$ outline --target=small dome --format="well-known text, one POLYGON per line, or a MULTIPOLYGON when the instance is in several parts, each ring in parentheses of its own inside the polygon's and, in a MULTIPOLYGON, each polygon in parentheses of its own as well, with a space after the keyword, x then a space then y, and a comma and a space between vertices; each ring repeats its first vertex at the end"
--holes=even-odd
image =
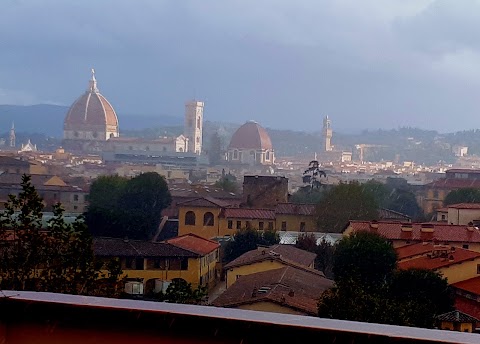
POLYGON ((66 116, 64 123, 64 130, 87 130, 100 127, 114 127, 118 132, 118 118, 112 106, 104 96, 100 94, 95 77, 94 71, 92 69, 92 79, 90 80, 89 87, 85 93, 76 100, 70 108, 66 116))
POLYGON ((238 129, 233 135, 229 145, 229 149, 244 149, 267 150, 272 150, 273 148, 270 138, 266 130, 254 121, 248 121, 238 129))

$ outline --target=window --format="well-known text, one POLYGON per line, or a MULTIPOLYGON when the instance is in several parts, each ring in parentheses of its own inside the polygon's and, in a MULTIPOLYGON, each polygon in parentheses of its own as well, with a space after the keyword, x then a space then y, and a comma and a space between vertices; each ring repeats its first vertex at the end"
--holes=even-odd
POLYGON ((172 171, 167 171, 167 178, 171 178, 172 174, 172 171))
POLYGON ((75 210, 79 209, 78 208, 78 206, 74 205, 73 208, 75 210))
POLYGON ((206 226, 214 226, 214 215, 210 212, 206 212, 204 215, 203 221, 203 225, 206 226))
POLYGON ((282 231, 286 231, 287 229, 287 223, 286 221, 282 221, 281 225, 281 229, 282 231))
POLYGON ((164 145, 162 148, 163 153, 164 152, 168 151, 167 150, 167 149, 164 145))
POLYGON ((233 227, 233 221, 232 220, 228 220, 228 229, 232 229, 233 227))
POLYGON ((196 217, 194 212, 192 211, 187 211, 187 213, 185 215, 185 225, 190 225, 194 226, 196 223, 196 217))
POLYGON ((125 261, 125 268, 127 269, 131 269, 133 268, 135 259, 131 257, 127 257, 125 261))
POLYGON ((270 151, 266 151, 265 159, 268 161, 270 160, 270 151))
POLYGON ((273 230, 274 228, 274 224, 271 220, 268 224, 268 228, 269 230, 273 230))
POLYGON ((233 159, 238 159, 238 152, 239 151, 235 150, 233 152, 233 159))
POLYGON ((246 221, 246 228, 249 229, 251 228, 251 222, 250 221, 246 221))
POLYGON ((442 214, 444 215, 441 215, 441 220, 446 220, 446 215, 442 214))
POLYGON ((463 244, 462 247, 464 249, 469 249, 469 245, 467 244, 463 244))
POLYGON ((200 137, 197 136, 196 138, 196 142, 199 143, 200 143, 200 137))
POLYGON ((155 258, 153 261, 153 265, 154 269, 158 269, 165 270, 166 268, 166 260, 162 258, 155 258))
POLYGON ((300 232, 304 232, 305 230, 306 225, 305 222, 300 222, 300 232))
POLYGON ((264 228, 264 222, 259 222, 259 230, 263 230, 264 228))
POLYGON ((200 129, 201 129, 201 119, 199 116, 197 119, 197 128, 200 129))
POLYGON ((57 193, 53 193, 53 199, 56 200, 57 198, 57 193))
POLYGON ((480 264, 477 264, 477 274, 480 274, 480 264))
POLYGON ((236 221, 236 229, 241 229, 241 221, 236 221))
MULTIPOLYGON (((75 201, 79 201, 79 196, 80 195, 76 194, 73 196, 73 200, 75 201)), ((56 196, 53 197, 56 198, 56 196)))

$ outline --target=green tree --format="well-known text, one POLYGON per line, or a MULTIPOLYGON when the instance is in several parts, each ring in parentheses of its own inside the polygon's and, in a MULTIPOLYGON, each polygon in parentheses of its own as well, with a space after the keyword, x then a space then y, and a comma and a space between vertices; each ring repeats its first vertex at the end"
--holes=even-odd
POLYGON ((238 191, 238 187, 237 180, 235 176, 231 174, 224 174, 214 185, 215 187, 220 188, 227 192, 237 193, 238 191))
POLYGON ((289 201, 293 203, 300 204, 318 204, 323 197, 325 193, 324 188, 313 188, 310 186, 305 186, 300 188, 295 192, 291 195, 289 201))
POLYGON ((224 157, 223 142, 222 138, 219 134, 217 130, 210 136, 210 140, 208 149, 207 154, 209 161, 210 165, 216 165, 220 164, 225 161, 224 157))
POLYGON ((366 291, 370 289, 380 289, 388 284, 392 276, 397 263, 397 255, 395 250, 391 244, 386 239, 375 233, 363 232, 357 232, 343 238, 336 245, 334 258, 333 271, 337 285, 355 283, 363 286, 366 291))
POLYGON ((460 189, 454 190, 448 193, 444 201, 444 205, 446 206, 454 204, 463 203, 480 203, 480 190, 473 188, 462 188, 460 189))
POLYGON ((333 260, 334 246, 323 238, 317 246, 317 239, 313 233, 307 234, 304 233, 298 237, 295 246, 300 249, 315 253, 316 254, 315 267, 319 270, 323 272, 329 278, 333 277, 333 260))
POLYGON ((54 205, 54 217, 49 221, 47 230, 42 228, 42 218, 43 204, 41 199, 31 183, 29 176, 23 175, 21 184, 22 190, 18 196, 10 195, 4 211, 0 218, 1 228, 1 249, 0 272, 1 288, 19 290, 48 291, 52 292, 76 294, 88 294, 93 292, 96 280, 99 274, 94 258, 92 247, 92 240, 86 225, 80 217, 70 224, 64 221, 63 210, 60 204, 54 205))
POLYGON ((171 196, 165 179, 156 172, 147 172, 129 180, 118 176, 101 177, 92 184, 88 209, 86 213, 86 221, 91 232, 96 236, 125 237, 136 239, 149 239, 157 229, 161 219, 161 213, 171 202, 171 196))
POLYGON ((351 183, 342 183, 327 191, 321 201, 317 204, 316 209, 317 222, 318 226, 322 231, 339 233, 343 230, 350 220, 378 220, 378 206, 373 195, 370 191, 366 190, 357 182, 351 183))
POLYGON ((393 277, 389 292, 391 298, 397 309, 397 313, 400 317, 396 320, 403 325, 431 328, 435 325, 434 316, 453 310, 453 303, 454 298, 453 293, 446 279, 437 272, 422 269, 397 270, 393 277))
POLYGON ((244 228, 246 229, 241 229, 236 232, 233 237, 233 240, 229 241, 225 247, 224 256, 224 261, 227 263, 235 259, 245 253, 252 250, 257 249, 258 245, 265 246, 269 246, 277 244, 280 242, 279 234, 275 231, 270 230, 260 231, 254 229, 248 228, 244 228))
POLYGON ((203 302, 206 298, 208 294, 207 288, 203 286, 198 286, 194 289, 191 284, 180 278, 177 278, 172 280, 171 284, 168 287, 165 294, 160 293, 156 298, 160 301, 164 301, 173 303, 192 304, 199 304, 203 302))
POLYGON ((384 238, 376 234, 364 232, 360 232, 344 238, 339 242, 335 250, 334 259, 335 286, 321 295, 318 305, 319 316, 324 317, 357 321, 394 324, 398 325, 424 327, 433 327, 435 315, 452 310, 453 296, 448 286, 447 280, 435 272, 420 269, 410 270, 396 270, 396 254, 390 243, 384 238))

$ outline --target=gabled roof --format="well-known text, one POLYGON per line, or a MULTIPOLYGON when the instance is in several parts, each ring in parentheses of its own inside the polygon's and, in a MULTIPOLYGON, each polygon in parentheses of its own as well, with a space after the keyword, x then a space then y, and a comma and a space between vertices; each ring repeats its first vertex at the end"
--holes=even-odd
POLYGON ((449 205, 445 208, 462 209, 480 209, 480 203, 458 203, 460 204, 455 204, 449 205))
POLYGON ((271 220, 275 220, 275 211, 270 209, 245 208, 227 208, 222 211, 222 217, 226 218, 230 218, 239 219, 237 218, 246 219, 252 219, 271 220))
POLYGON ((228 205, 230 204, 226 202, 221 200, 210 197, 200 197, 194 199, 181 202, 177 203, 177 206, 183 206, 200 207, 221 208, 230 206, 228 205))
POLYGON ((470 293, 480 296, 480 276, 466 280, 462 281, 452 284, 452 286, 458 289, 461 289, 470 293))
POLYGON ((419 243, 407 245, 396 248, 397 253, 399 261, 403 260, 417 256, 420 256, 429 252, 431 252, 436 248, 442 248, 449 249, 449 247, 445 245, 435 245, 430 242, 423 242, 419 243))
POLYGON ((398 268, 404 270, 412 268, 416 268, 434 270, 447 267, 464 262, 468 261, 472 261, 476 259, 480 259, 480 253, 460 248, 457 248, 453 251, 447 250, 447 253, 444 255, 440 255, 426 254, 419 257, 408 260, 405 260, 398 263, 398 268))
POLYGON ((324 277, 322 273, 313 269, 300 269, 289 266, 283 268, 265 271, 239 277, 234 284, 216 299, 211 304, 218 307, 235 307, 246 304, 268 301, 312 315, 317 315, 317 304, 319 296, 327 289, 333 286, 333 281, 324 277))
POLYGON ((194 234, 190 233, 178 237, 167 240, 166 243, 195 253, 202 256, 206 255, 216 250, 220 246, 217 242, 203 238, 194 234))
POLYGON ((389 221, 381 221, 373 223, 368 221, 350 221, 347 228, 351 228, 353 232, 362 231, 366 231, 380 234, 390 240, 420 241, 418 242, 429 241, 434 242, 436 241, 440 243, 447 242, 480 243, 480 230, 474 227, 470 227, 466 225, 451 225, 444 223, 432 223, 428 224, 422 223, 404 223, 389 221), (411 230, 406 231, 402 230, 402 226, 411 226, 411 230), (422 231, 422 227, 430 226, 429 231, 422 231))
POLYGON ((288 265, 308 267, 310 265, 315 261, 316 255, 314 253, 299 249, 289 245, 274 245, 274 246, 259 248, 245 253, 229 263, 225 265, 225 269, 252 264, 267 260, 276 260, 288 265))
POLYGON ((275 213, 277 214, 292 215, 296 215, 313 216, 315 213, 316 204, 304 204, 284 203, 278 203, 275 208, 275 213))
POLYGON ((479 321, 479 320, 465 313, 464 313, 457 310, 438 315, 435 319, 446 322, 463 323, 475 323, 479 321))
POLYGON ((442 178, 430 183, 425 186, 428 188, 449 189, 470 188, 480 188, 480 179, 476 178, 462 179, 458 178, 442 178))
POLYGON ((191 251, 163 242, 154 242, 135 240, 126 240, 118 238, 94 238, 93 245, 95 255, 107 257, 197 257, 200 255, 191 251))
POLYGON ((389 209, 384 208, 380 208, 378 211, 379 214, 379 218, 384 220, 395 219, 407 221, 411 221, 411 217, 405 214, 389 209))

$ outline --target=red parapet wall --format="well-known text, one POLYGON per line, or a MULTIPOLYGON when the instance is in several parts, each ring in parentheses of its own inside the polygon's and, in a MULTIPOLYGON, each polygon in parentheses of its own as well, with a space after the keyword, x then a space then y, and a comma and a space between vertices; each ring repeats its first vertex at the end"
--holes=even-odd
POLYGON ((98 344, 190 343, 325 343, 480 343, 480 335, 447 331, 431 330, 326 319, 311 317, 200 306, 194 306, 142 301, 124 300, 46 293, 3 291, 0 295, 0 343, 5 344, 42 343, 98 344))

